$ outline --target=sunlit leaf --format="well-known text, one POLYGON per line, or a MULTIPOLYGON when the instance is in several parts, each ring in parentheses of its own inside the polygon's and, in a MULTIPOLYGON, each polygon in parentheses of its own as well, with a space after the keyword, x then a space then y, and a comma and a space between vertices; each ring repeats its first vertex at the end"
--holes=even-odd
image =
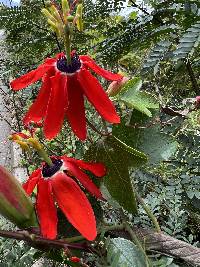
POLYGON ((132 108, 134 108, 150 117, 152 116, 152 115, 149 109, 153 109, 158 108, 158 105, 153 97, 148 93, 140 90, 142 86, 142 81, 139 77, 135 77, 127 82, 124 87, 120 94, 118 96, 118 100, 122 101, 123 102, 127 105, 132 108))

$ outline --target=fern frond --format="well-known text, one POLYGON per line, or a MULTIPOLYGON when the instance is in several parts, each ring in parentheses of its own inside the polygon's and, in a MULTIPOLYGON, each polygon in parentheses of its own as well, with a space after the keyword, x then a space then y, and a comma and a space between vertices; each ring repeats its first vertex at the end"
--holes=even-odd
POLYGON ((199 44, 200 40, 200 21, 199 21, 191 27, 184 33, 180 39, 179 44, 177 47, 177 48, 173 53, 174 57, 173 58, 174 61, 176 61, 180 59, 184 59, 189 57, 190 56, 194 53, 195 49, 199 44))
POLYGON ((162 61, 165 56, 168 52, 169 49, 171 45, 171 42, 167 40, 163 40, 165 41, 161 41, 155 45, 155 46, 149 54, 149 55, 145 62, 144 63, 142 70, 142 72, 146 72, 153 68, 161 61, 162 61))

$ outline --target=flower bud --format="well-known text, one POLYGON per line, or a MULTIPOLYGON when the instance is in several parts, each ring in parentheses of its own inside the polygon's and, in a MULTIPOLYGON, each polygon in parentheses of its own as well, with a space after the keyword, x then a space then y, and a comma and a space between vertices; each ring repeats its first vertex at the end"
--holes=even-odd
POLYGON ((0 214, 5 217, 20 228, 37 227, 38 225, 33 205, 30 198, 28 196, 23 189, 21 185, 15 177, 7 171, 4 167, 0 166, 0 214))
POLYGON ((67 21, 72 22, 73 22, 74 18, 74 16, 73 16, 69 15, 71 16, 67 16, 67 21))
POLYGON ((75 263, 79 263, 80 262, 80 258, 76 257, 77 256, 72 256, 71 258, 70 256, 70 261, 75 263))
POLYGON ((39 150, 43 149, 43 147, 39 141, 35 138, 30 138, 29 137, 28 142, 31 146, 37 150, 39 150))
POLYGON ((60 35, 59 27, 57 26, 57 22, 56 24, 52 21, 49 19, 48 18, 48 22, 53 32, 55 32, 58 37, 60 37, 61 33, 60 35))
POLYGON ((124 77, 119 81, 113 81, 109 86, 106 92, 107 92, 108 96, 111 96, 112 97, 118 94, 129 79, 130 78, 124 77))
POLYGON ((69 5, 68 0, 62 0, 62 8, 63 16, 65 23, 67 21, 67 17, 69 12, 69 5))
POLYGON ((196 101, 195 105, 197 109, 198 108, 200 107, 200 96, 198 96, 194 99, 196 100, 195 103, 196 101))
POLYGON ((78 4, 76 11, 76 15, 77 21, 76 19, 77 28, 79 31, 83 31, 83 20, 82 18, 83 6, 82 4, 78 4))
POLYGON ((27 151, 31 150, 30 149, 28 145, 26 140, 30 137, 22 132, 18 132, 20 133, 15 133, 9 136, 8 139, 11 140, 16 143, 20 146, 22 150, 27 151))
POLYGON ((44 15, 48 18, 46 19, 50 19, 55 25, 57 21, 53 15, 45 8, 44 7, 41 11, 43 15, 44 15))
POLYGON ((25 151, 29 151, 30 149, 27 143, 23 141, 19 140, 15 140, 16 143, 20 145, 21 149, 25 151))
POLYGON ((51 13, 56 20, 57 22, 61 22, 62 24, 62 20, 60 16, 59 12, 55 6, 54 5, 50 5, 52 6, 48 9, 52 12, 51 13))
POLYGON ((25 140, 29 138, 30 137, 26 134, 22 132, 18 132, 14 133, 8 137, 10 141, 11 140, 16 141, 17 140, 21 140, 25 139, 25 140))

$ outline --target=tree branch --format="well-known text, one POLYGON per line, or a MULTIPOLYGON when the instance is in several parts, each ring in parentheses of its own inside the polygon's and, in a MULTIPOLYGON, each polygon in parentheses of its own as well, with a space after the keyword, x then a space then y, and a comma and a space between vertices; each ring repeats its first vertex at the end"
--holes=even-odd
MULTIPOLYGON (((194 266, 200 266, 200 248, 195 247, 183 241, 174 238, 163 233, 158 233, 152 230, 148 229, 144 229, 137 226, 133 226, 135 227, 131 227, 137 237, 142 244, 145 244, 145 249, 148 251, 156 251, 164 255, 169 255, 169 256, 183 260, 187 263, 191 264, 194 266)), ((78 243, 73 244, 72 242, 84 240, 83 236, 80 236, 65 240, 52 240, 46 239, 40 236, 32 234, 27 231, 20 231, 16 232, 6 231, 0 230, 0 237, 11 238, 18 240, 22 240, 26 242, 31 246, 41 250, 48 250, 52 248, 59 249, 74 249, 92 253, 96 253, 96 250, 92 247, 86 242, 78 243)), ((112 236, 121 237, 131 240, 130 234, 122 223, 121 225, 117 225, 109 226, 105 227, 103 231, 111 234, 112 236)))
MULTIPOLYGON (((172 257, 180 259, 193 266, 200 266, 200 248, 195 247, 183 241, 174 238, 163 233, 158 233, 154 231, 149 229, 145 229, 134 226, 132 228, 140 242, 145 244, 145 247, 146 251, 156 251, 164 255, 168 255, 172 257)), ((122 237, 130 239, 130 238, 129 234, 122 231, 120 231, 122 232, 118 231, 116 233, 118 238, 120 236, 122 237)), ((115 231, 112 231, 113 234, 115 234, 115 231)))
POLYGON ((52 248, 57 249, 73 249, 80 250, 88 252, 94 252, 93 248, 89 246, 86 242, 73 244, 71 243, 67 243, 66 241, 62 240, 52 240, 43 238, 43 237, 32 234, 27 231, 15 231, 17 232, 12 231, 8 231, 0 230, 0 236, 6 238, 14 239, 18 240, 22 240, 26 242, 31 246, 42 250, 48 250, 52 248))
POLYGON ((132 6, 139 9, 141 11, 145 14, 148 15, 150 15, 150 13, 148 12, 143 8, 138 5, 132 0, 130 0, 132 6))

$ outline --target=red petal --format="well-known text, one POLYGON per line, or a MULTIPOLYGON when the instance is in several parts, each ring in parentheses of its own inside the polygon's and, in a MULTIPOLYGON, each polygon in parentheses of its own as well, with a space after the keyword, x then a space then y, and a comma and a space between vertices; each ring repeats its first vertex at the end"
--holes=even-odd
POLYGON ((91 206, 88 200, 75 181, 63 173, 59 172, 51 179, 52 188, 55 198, 59 206, 69 221, 83 236, 89 240, 94 240, 97 234, 96 227, 96 223, 93 211, 91 206))
POLYGON ((51 77, 51 81, 52 87, 50 98, 47 109, 46 117, 44 123, 44 132, 45 136, 47 139, 51 139, 55 137, 59 132, 62 126, 64 118, 65 112, 66 107, 67 109, 67 103, 68 99, 67 94, 67 77, 66 75, 61 73, 62 72, 57 72, 55 76, 51 77))
POLYGON ((65 53, 63 52, 59 53, 56 55, 56 60, 61 59, 63 57, 65 57, 65 53))
POLYGON ((55 65, 53 66, 57 65, 55 63, 57 60, 54 58, 47 58, 44 60, 44 64, 49 65, 55 65))
POLYGON ((68 93, 69 105, 67 110, 66 111, 66 116, 68 119, 73 131, 81 140, 85 140, 86 138, 86 120, 85 116, 84 99, 83 94, 78 81, 76 75, 71 76, 73 77, 68 77, 68 85, 67 83, 68 93))
POLYGON ((36 177, 32 178, 33 179, 27 181, 27 182, 23 184, 23 188, 29 196, 30 195, 31 195, 35 187, 38 182, 39 177, 38 179, 38 177, 36 177))
POLYGON ((93 183, 87 175, 83 172, 73 163, 68 162, 67 165, 68 169, 73 176, 80 181, 83 186, 92 194, 98 198, 101 199, 105 199, 102 196, 101 192, 97 186, 93 183))
POLYGON ((104 119, 111 123, 119 123, 120 119, 116 112, 115 108, 112 102, 107 95, 98 81, 89 71, 85 69, 81 69, 78 73, 78 79, 83 89, 85 94, 90 102, 92 103, 95 108, 104 119))
POLYGON ((80 56, 81 61, 82 61, 84 66, 88 67, 94 71, 94 72, 108 80, 114 81, 118 81, 122 79, 123 77, 123 76, 119 74, 115 74, 102 68, 96 64, 96 62, 90 57, 86 55, 82 55, 84 56, 80 56))
POLYGON ((57 213, 52 194, 50 180, 48 180, 40 179, 38 186, 37 198, 36 203, 36 208, 39 219, 40 225, 41 233, 45 238, 54 239, 56 238, 57 234, 57 213))
POLYGON ((82 160, 78 160, 76 159, 63 156, 62 158, 67 161, 70 162, 71 162, 77 165, 81 168, 89 171, 93 173, 95 176, 100 177, 105 176, 106 172, 106 168, 104 164, 103 163, 87 162, 86 162, 82 160))
POLYGON ((35 187, 38 182, 38 181, 41 176, 41 171, 42 170, 38 169, 36 170, 32 173, 27 181, 23 184, 23 188, 29 196, 30 194, 31 196, 31 194, 33 191, 35 187))
POLYGON ((10 84, 13 90, 17 90, 15 91, 22 89, 35 82, 42 78, 45 73, 52 68, 54 68, 55 61, 54 59, 50 59, 45 62, 47 63, 42 64, 36 69, 31 71, 12 81, 11 82, 10 84))
POLYGON ((49 76, 45 74, 44 78, 43 83, 40 89, 40 91, 35 101, 31 106, 25 116, 23 120, 24 124, 27 124, 32 121, 35 122, 39 122, 45 116, 49 99, 51 91, 51 81, 49 76))

